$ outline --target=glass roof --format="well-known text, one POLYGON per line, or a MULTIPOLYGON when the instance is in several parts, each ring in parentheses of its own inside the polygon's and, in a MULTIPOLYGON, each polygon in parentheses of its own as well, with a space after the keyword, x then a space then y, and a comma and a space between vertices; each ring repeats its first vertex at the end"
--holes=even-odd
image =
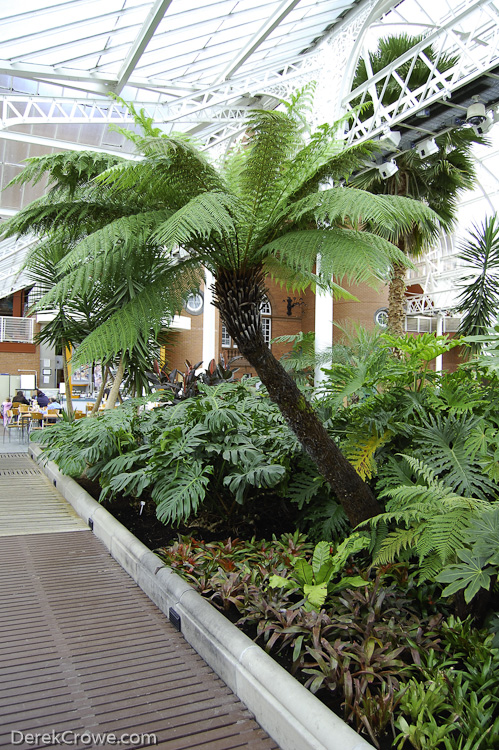
MULTIPOLYGON (((43 191, 43 185, 4 188, 21 169, 25 158, 68 148, 90 148, 123 153, 133 159, 130 144, 107 127, 109 122, 123 123, 127 113, 108 96, 113 92, 148 109, 165 131, 183 130, 204 138, 204 147, 209 148, 240 132, 245 107, 272 107, 294 87, 312 79, 318 80, 315 120, 320 123, 334 118, 333 90, 341 86, 350 48, 356 49, 356 36, 368 19, 370 28, 363 45, 372 49, 380 35, 421 32, 430 36, 447 24, 452 34, 452 43, 465 61, 472 54, 464 45, 468 37, 482 45, 499 36, 499 0, 251 0, 23 0, 18 5, 0 1, 0 190, 0 220, 16 212, 43 191), (476 22, 466 13, 475 8, 483 13, 476 22)), ((464 198, 460 218, 464 226, 468 219, 497 209, 499 202, 499 124, 488 133, 493 146, 477 151, 480 186, 464 198)), ((499 80, 499 65, 487 81, 499 80)), ((15 257, 10 245, 4 258, 15 257)), ((0 268, 0 296, 4 277, 0 268)))
POLYGON ((74 0, 53 3, 48 0, 23 0, 21 13, 0 9, 1 26, 0 57, 7 64, 1 67, 14 73, 16 69, 32 80, 48 80, 66 82, 71 78, 77 87, 93 92, 127 84, 139 89, 162 89, 166 94, 170 86, 190 87, 194 90, 228 80, 236 74, 244 75, 261 66, 274 67, 286 59, 296 57, 315 43, 359 0, 214 0, 157 0, 151 3, 138 0, 74 0))

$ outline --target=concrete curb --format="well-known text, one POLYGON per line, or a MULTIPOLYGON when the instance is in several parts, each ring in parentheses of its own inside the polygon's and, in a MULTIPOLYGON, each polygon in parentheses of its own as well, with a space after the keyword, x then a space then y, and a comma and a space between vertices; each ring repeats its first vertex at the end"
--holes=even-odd
POLYGON ((250 710, 259 723, 283 750, 372 750, 372 746, 318 700, 263 650, 231 623, 188 584, 175 573, 72 479, 61 473, 55 463, 41 461, 42 448, 30 443, 29 453, 79 515, 88 522, 94 533, 105 545, 111 554, 166 616, 172 619, 171 608, 180 618, 181 632, 189 643, 250 710))

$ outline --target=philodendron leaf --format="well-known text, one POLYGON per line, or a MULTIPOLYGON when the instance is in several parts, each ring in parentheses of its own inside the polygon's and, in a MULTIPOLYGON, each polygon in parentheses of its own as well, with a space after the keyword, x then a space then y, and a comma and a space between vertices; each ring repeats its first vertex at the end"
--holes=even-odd
POLYGON ((319 609, 324 604, 327 594, 327 583, 322 583, 320 584, 315 584, 311 585, 305 584, 303 588, 306 600, 314 609, 319 609))
POLYGON ((442 591, 442 596, 449 596, 464 588, 464 597, 466 602, 469 603, 481 588, 489 589, 491 581, 491 576, 496 571, 492 568, 483 568, 486 563, 486 558, 473 556, 471 552, 467 550, 458 550, 457 554, 461 559, 463 564, 453 564, 444 569, 436 578, 438 582, 450 584, 442 591))

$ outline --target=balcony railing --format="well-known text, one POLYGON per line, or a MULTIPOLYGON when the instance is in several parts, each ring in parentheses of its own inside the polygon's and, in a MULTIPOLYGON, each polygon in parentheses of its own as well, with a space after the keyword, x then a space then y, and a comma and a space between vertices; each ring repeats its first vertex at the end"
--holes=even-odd
POLYGON ((33 343, 33 330, 34 320, 31 318, 24 318, 0 316, 0 342, 33 343))

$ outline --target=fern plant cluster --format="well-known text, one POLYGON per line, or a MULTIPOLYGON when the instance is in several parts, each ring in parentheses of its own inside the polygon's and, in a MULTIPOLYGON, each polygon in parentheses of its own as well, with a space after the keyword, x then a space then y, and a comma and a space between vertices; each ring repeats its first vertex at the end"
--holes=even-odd
MULTIPOLYGON (((385 503, 384 512, 370 521, 373 561, 378 565, 417 556, 420 566, 420 577, 433 579, 449 565, 456 565, 460 556, 470 554, 464 549, 469 527, 494 507, 498 497, 499 459, 498 381, 495 372, 475 362, 463 365, 454 373, 437 374, 430 366, 432 359, 450 346, 447 339, 416 337, 397 338, 383 334, 372 339, 371 344, 362 359, 353 354, 326 370, 328 377, 322 387, 323 396, 322 409, 330 430, 338 439, 344 453, 362 477, 371 483, 378 499, 385 503)), ((481 580, 491 582, 485 573, 481 580)))

